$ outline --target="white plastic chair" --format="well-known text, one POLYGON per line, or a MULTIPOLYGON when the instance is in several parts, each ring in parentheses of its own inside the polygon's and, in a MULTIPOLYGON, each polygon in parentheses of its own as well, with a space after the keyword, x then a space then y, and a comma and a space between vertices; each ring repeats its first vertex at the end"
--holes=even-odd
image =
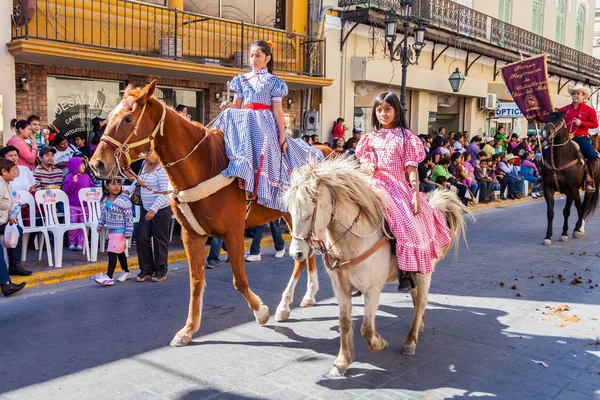
POLYGON ((46 244, 48 261, 48 265, 52 267, 53 266, 52 253, 48 231, 46 227, 37 225, 35 200, 29 192, 25 191, 13 191, 13 202, 16 204, 28 204, 30 225, 25 227, 22 215, 23 214, 19 213, 18 220, 19 225, 23 228, 23 232, 21 261, 25 263, 26 259, 27 246, 30 233, 35 233, 39 238, 39 234, 44 235, 44 241, 39 241, 39 253, 38 260, 41 260, 44 243, 46 244))
POLYGON ((68 198, 65 192, 59 189, 47 189, 45 190, 40 190, 35 193, 35 199, 42 215, 46 228, 53 234, 54 240, 55 264, 58 269, 62 267, 63 244, 64 232, 80 229, 84 232, 84 243, 83 254, 87 254, 87 261, 90 261, 90 255, 88 237, 85 223, 70 223, 70 206, 68 198), (59 222, 56 203, 63 203, 64 209, 64 223, 59 222))
POLYGON ((90 261, 94 262, 97 261, 100 234, 97 231, 98 223, 101 214, 102 188, 92 187, 94 188, 81 188, 78 194, 80 205, 83 211, 85 226, 90 229, 90 261))

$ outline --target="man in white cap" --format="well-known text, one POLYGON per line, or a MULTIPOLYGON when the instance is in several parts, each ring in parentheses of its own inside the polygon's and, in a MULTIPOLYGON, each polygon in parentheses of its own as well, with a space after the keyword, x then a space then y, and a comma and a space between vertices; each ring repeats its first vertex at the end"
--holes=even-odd
POLYGON ((565 113, 564 118, 568 132, 574 136, 573 140, 578 144, 584 157, 587 159, 588 175, 586 179, 585 190, 591 192, 595 192, 595 187, 593 179, 597 167, 598 154, 593 146, 589 137, 589 129, 596 129, 598 126, 598 121, 596 111, 590 106, 584 103, 584 100, 590 97, 591 93, 591 88, 578 84, 568 91, 572 98, 572 104, 565 106, 559 110, 565 113))
POLYGON ((485 152, 488 158, 491 158, 495 153, 494 147, 493 147, 495 140, 492 136, 485 138, 485 145, 480 149, 485 152))

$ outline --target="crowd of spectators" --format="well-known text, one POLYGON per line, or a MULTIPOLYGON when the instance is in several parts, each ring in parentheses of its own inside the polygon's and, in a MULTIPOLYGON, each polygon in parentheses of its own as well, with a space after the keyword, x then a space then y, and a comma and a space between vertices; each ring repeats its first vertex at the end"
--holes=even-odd
MULTIPOLYGON (((63 189, 69 200, 70 221, 65 222, 78 223, 83 222, 83 213, 78 196, 81 189, 99 187, 101 183, 89 168, 88 161, 98 144, 106 126, 104 118, 97 117, 92 120, 93 131, 88 134, 79 132, 67 138, 52 125, 42 130, 40 119, 37 115, 30 115, 27 119, 13 120, 11 124, 14 134, 0 151, 0 160, 5 163, 2 176, 5 177, 3 196, 12 201, 12 193, 18 190, 30 192, 33 196, 37 191, 51 189, 63 189), (88 138, 92 145, 88 146, 88 138)), ((144 279, 136 278, 139 282, 150 276, 154 282, 165 281, 167 273, 167 253, 169 225, 171 221, 171 212, 166 195, 152 197, 144 187, 140 191, 142 202, 140 216, 138 244, 144 247, 142 264, 144 279), (150 237, 154 239, 154 252, 150 248, 150 237)), ((20 251, 9 250, 9 265, 5 265, 4 259, 0 257, 0 285, 5 295, 10 295, 21 289, 23 285, 12 285, 8 275, 30 275, 31 272, 22 267, 20 261, 20 251)), ((168 179, 166 173, 155 158, 149 157, 154 163, 140 172, 142 179, 156 185, 162 190, 166 190, 168 179)), ((8 223, 15 224, 17 213, 12 210, 12 202, 7 201, 0 208, 0 235, 8 223)), ((67 244, 70 251, 83 251, 83 231, 69 231, 67 244)), ((29 213, 26 204, 22 204, 20 210, 24 225, 32 225, 28 219, 29 213)), ((56 208, 60 214, 64 211, 63 204, 59 203, 56 208)), ((22 236, 17 245, 21 246, 22 236)), ((23 243, 26 247, 32 243, 23 243)), ((130 190, 135 190, 135 184, 130 190)))
POLYGON ((428 134, 419 135, 428 155, 418 167, 421 190, 426 192, 438 189, 447 189, 455 191, 466 205, 474 205, 477 198, 479 203, 518 199, 524 197, 524 181, 531 182, 531 197, 536 198, 542 196, 539 172, 542 160, 540 146, 534 134, 522 139, 515 133, 506 136, 504 128, 500 127, 495 136, 483 137, 476 135, 471 137, 469 132, 446 132, 445 128, 440 128, 435 137, 428 134))

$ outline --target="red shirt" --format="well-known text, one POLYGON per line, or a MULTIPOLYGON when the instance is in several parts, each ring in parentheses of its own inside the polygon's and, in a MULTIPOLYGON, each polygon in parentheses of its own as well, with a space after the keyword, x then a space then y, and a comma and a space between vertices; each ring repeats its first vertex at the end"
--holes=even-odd
POLYGON ((342 124, 336 124, 334 127, 332 137, 333 135, 333 139, 337 139, 343 137, 344 137, 344 130, 342 124))
POLYGON ((565 112, 564 119, 569 133, 577 137, 580 136, 588 136, 588 129, 596 129, 598 126, 598 121, 596 111, 590 106, 582 102, 576 109, 572 104, 568 105, 560 109, 561 112, 565 112), (570 122, 578 118, 582 123, 578 126, 570 122))

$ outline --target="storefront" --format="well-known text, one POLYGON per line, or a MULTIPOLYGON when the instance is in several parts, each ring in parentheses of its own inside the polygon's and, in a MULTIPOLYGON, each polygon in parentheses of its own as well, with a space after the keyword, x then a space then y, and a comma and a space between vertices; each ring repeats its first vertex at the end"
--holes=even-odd
POLYGON ((489 129, 490 136, 494 136, 498 129, 504 128, 507 135, 510 134, 515 133, 522 137, 527 136, 527 124, 523 114, 521 112, 515 102, 498 102, 494 116, 490 121, 490 131, 489 129))
MULTIPOLYGON (((48 121, 57 127, 60 132, 68 137, 78 132, 88 132, 92 131, 91 122, 95 117, 106 118, 110 112, 118 105, 125 89, 125 82, 67 78, 48 76, 47 81, 48 121)), ((203 122, 204 118, 204 90, 191 90, 159 86, 154 95, 174 109, 179 103, 185 105, 188 110, 188 117, 193 120, 203 122)))

